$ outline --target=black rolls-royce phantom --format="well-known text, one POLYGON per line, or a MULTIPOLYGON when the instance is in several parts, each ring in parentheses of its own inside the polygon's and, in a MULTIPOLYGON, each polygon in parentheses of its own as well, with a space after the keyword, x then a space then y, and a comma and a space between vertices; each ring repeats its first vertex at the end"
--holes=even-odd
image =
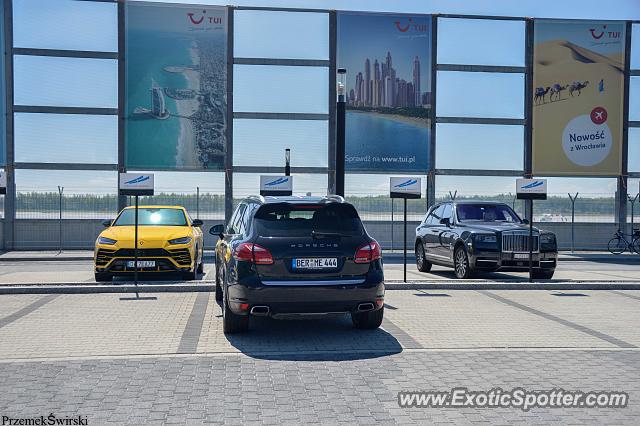
MULTIPOLYGON (((528 271, 529 263, 529 228, 527 220, 523 220, 507 205, 502 203, 479 201, 453 201, 438 204, 432 207, 416 230, 415 250, 417 269, 423 272, 428 272, 433 264, 453 267, 458 278, 465 279, 473 277, 476 271, 528 271)), ((533 228, 533 279, 552 279, 557 261, 557 246, 555 234, 533 228)))

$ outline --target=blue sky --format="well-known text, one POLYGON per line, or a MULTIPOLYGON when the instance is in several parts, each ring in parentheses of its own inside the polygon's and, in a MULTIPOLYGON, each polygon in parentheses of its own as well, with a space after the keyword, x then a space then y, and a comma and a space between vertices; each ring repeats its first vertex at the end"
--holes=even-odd
MULTIPOLYGON (((586 19, 640 19, 640 2, 636 0, 603 1, 599 0, 474 1, 468 0, 246 0, 236 0, 235 5, 315 8, 410 14, 448 13, 586 19)), ((55 0, 14 0, 14 38, 16 47, 25 47, 117 51, 117 16, 114 4, 55 0)), ((59 58, 25 58, 16 59, 16 102, 26 104, 115 106, 117 90, 114 61, 59 58)), ((30 116, 17 118, 17 161, 112 162, 116 151, 116 121, 94 118, 30 116)), ((263 56, 321 59, 328 57, 328 38, 326 32, 326 14, 302 13, 293 21, 283 14, 270 13, 267 20, 248 11, 236 16, 237 31, 236 56, 263 56), (249 27, 255 31, 255 35, 243 36, 249 27)), ((442 63, 463 63, 519 66, 523 64, 524 25, 521 21, 440 20, 438 61, 442 63)), ((517 75, 482 76, 478 74, 451 73, 438 76, 439 115, 466 115, 521 116, 522 85, 517 75), (486 93, 504 92, 504 102, 492 101, 486 93), (462 92, 465 96, 464 104, 458 102, 462 92)), ((282 155, 278 147, 294 145, 294 165, 326 165, 326 150, 322 150, 326 128, 282 123, 278 126, 242 122, 234 151, 247 154, 241 161, 243 165, 279 165, 282 155), (253 144, 252 138, 272 143, 253 144), (291 134, 299 136, 292 141, 291 134)), ((327 110, 321 102, 327 83, 321 71, 308 70, 308 75, 277 72, 274 68, 269 78, 261 80, 263 88, 268 86, 274 93, 297 89, 301 85, 315 82, 309 96, 283 96, 288 106, 270 104, 268 108, 314 112, 327 110)), ((499 151, 509 165, 522 163, 517 149, 503 148, 510 138, 517 138, 514 144, 521 147, 518 131, 501 131, 469 125, 451 129, 441 142, 472 138, 481 133, 487 149, 473 151, 477 164, 496 164, 494 152, 499 151)), ((115 191, 114 173, 20 171, 17 183, 19 189, 55 189, 58 181, 74 186, 87 181, 98 191, 115 191)), ((158 186, 176 190, 199 186, 222 191, 223 182, 221 173, 164 173, 158 180, 158 186)), ((439 177, 438 192, 463 187, 470 192, 511 190, 513 178, 465 178, 439 177)), ((553 179, 549 191, 561 193, 574 190, 610 194, 616 188, 614 179, 553 179)), ((266 107, 260 96, 253 96, 261 88, 249 84, 252 78, 259 79, 259 68, 235 71, 247 84, 238 85, 237 102, 246 110, 266 107)), ((347 179, 348 190, 362 194, 387 191, 388 182, 386 176, 356 175, 347 179)), ((301 190, 322 191, 326 176, 301 176, 297 181, 301 190)), ((631 109, 634 118, 640 110, 640 76, 632 79, 631 109)), ((253 175, 236 175, 237 190, 251 191, 258 177, 253 175)), ((438 148, 442 164, 455 164, 456 149, 446 146, 438 148)), ((631 63, 640 69, 640 25, 636 25, 633 40, 636 45, 631 63)), ((640 132, 631 132, 629 152, 640 153, 640 132)), ((225 1, 175 0, 171 3, 226 5, 225 1)), ((631 158, 630 164, 640 172, 640 161, 631 158)))

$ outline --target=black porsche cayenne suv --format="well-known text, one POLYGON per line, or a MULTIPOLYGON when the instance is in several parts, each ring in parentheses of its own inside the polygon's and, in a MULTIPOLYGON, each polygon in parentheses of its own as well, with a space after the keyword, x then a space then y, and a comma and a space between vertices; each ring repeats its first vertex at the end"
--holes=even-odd
MULTIPOLYGON (((477 271, 528 271, 530 242, 528 221, 522 219, 506 204, 494 202, 476 201, 455 201, 438 204, 432 207, 416 230, 415 250, 417 267, 421 272, 428 272, 433 264, 454 267, 456 277, 464 279, 472 278, 477 271)), ((558 251, 555 234, 533 228, 532 247, 533 279, 552 279, 556 267, 558 251)))
POLYGON ((339 196, 313 197, 273 197, 251 196, 239 204, 227 226, 217 225, 210 229, 210 234, 220 236, 215 251, 216 279, 216 300, 222 301, 224 333, 233 333, 248 330, 250 316, 269 316, 278 317, 349 313, 356 328, 369 329, 379 327, 383 319, 384 305, 384 279, 380 245, 367 234, 354 207, 339 196))

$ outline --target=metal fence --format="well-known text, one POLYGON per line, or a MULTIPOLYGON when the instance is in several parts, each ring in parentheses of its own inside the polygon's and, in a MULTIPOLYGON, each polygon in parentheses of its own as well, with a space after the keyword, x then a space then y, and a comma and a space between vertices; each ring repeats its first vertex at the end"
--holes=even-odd
MULTIPOLYGON (((51 242, 55 248, 80 248, 92 243, 94 231, 75 234, 83 220, 92 222, 96 233, 100 229, 99 220, 113 218, 117 213, 117 194, 91 194, 75 191, 71 188, 61 188, 60 192, 40 192, 36 190, 25 190, 17 193, 16 206, 16 219, 31 219, 19 222, 21 229, 26 226, 20 235, 31 236, 30 226, 38 226, 38 239, 51 242)), ((564 249, 575 248, 603 249, 617 226, 616 222, 615 199, 611 194, 549 194, 547 200, 534 202, 534 222, 538 225, 557 233, 560 247, 564 249)), ((346 197, 357 209, 366 226, 385 248, 401 248, 402 242, 403 200, 391 198, 387 195, 370 195, 363 193, 353 193, 346 197)), ((140 205, 180 205, 185 207, 194 219, 224 222, 224 194, 220 192, 205 191, 195 188, 188 191, 161 192, 151 197, 140 197, 140 205)), ((519 215, 524 216, 524 202, 519 200, 511 193, 483 196, 446 191, 436 193, 436 202, 451 200, 472 200, 500 201, 512 206, 519 215)), ((427 210, 426 199, 407 200, 408 235, 411 243, 415 225, 424 218, 427 210)), ((634 225, 639 222, 640 202, 629 203, 629 224, 633 221, 634 225)), ((40 247, 33 235, 33 248, 40 247)), ((133 197, 127 199, 128 205, 133 205, 133 197)), ((0 196, 0 205, 4 200, 0 196)), ((240 202, 240 197, 233 202, 240 202)))

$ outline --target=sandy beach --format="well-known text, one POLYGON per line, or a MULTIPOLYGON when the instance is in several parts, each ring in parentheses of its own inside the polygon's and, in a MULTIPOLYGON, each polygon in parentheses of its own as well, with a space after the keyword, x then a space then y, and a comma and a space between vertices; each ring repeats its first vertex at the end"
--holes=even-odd
POLYGON ((347 112, 351 113, 366 114, 372 116, 384 118, 398 122, 404 123, 423 128, 429 128, 430 126, 429 119, 422 118, 418 117, 412 117, 394 114, 385 114, 377 112, 366 111, 352 110, 347 110, 347 112))
MULTIPOLYGON (((190 119, 184 118, 192 115, 199 109, 199 102, 197 98, 192 99, 175 101, 180 123, 180 134, 177 145, 176 152, 176 165, 179 167, 197 167, 201 166, 198 159, 196 142, 192 123, 190 119)), ((188 83, 188 88, 198 92, 200 89, 200 77, 199 72, 191 69, 181 71, 188 83)), ((193 65, 199 65, 199 55, 195 44, 189 51, 193 65)))

